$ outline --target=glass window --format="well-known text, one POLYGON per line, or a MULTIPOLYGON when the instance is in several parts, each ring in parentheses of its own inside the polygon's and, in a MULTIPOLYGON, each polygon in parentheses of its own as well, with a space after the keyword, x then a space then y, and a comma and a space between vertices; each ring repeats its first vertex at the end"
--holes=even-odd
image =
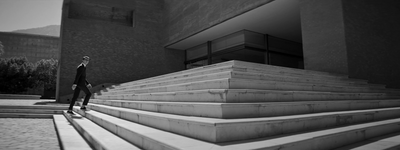
POLYGON ((213 53, 219 51, 232 47, 239 45, 241 45, 245 43, 245 40, 244 31, 240 31, 223 37, 212 41, 212 51, 213 53))
POLYGON ((233 51, 222 54, 215 56, 213 54, 212 59, 212 63, 218 63, 226 61, 234 60, 238 60, 242 61, 258 63, 266 64, 266 52, 261 50, 256 50, 245 48, 242 49, 233 51))
POLYGON ((298 56, 284 54, 272 52, 269 54, 269 58, 272 66, 273 65, 287 67, 295 68, 299 68, 303 69, 304 67, 304 65, 303 58, 298 56))
POLYGON ((186 60, 190 60, 202 57, 207 56, 208 51, 207 50, 207 43, 203 44, 202 44, 187 50, 186 53, 186 60))

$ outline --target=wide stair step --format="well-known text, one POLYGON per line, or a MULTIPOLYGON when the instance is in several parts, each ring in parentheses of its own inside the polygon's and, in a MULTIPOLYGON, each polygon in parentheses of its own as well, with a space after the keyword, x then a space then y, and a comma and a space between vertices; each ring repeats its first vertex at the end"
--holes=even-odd
MULTIPOLYGON (((238 150, 257 149, 318 150, 348 148, 363 148, 367 145, 377 145, 382 144, 371 141, 376 138, 391 139, 397 139, 397 135, 391 135, 400 132, 400 90, 387 88, 380 84, 372 84, 365 80, 352 79, 345 75, 273 66, 237 61, 231 61, 124 83, 114 85, 94 94, 88 106, 89 111, 83 111, 74 106, 74 111, 80 114, 79 118, 69 118, 72 123, 91 145, 102 145, 95 149, 119 149, 113 146, 105 147, 109 144, 98 144, 102 137, 109 137, 117 138, 141 149, 193 149, 238 150), (90 131, 91 126, 109 132, 103 135, 96 135, 94 131, 90 131), (83 122, 92 124, 86 127, 83 122)), ((390 148, 397 148, 396 143, 391 143, 390 148)))
POLYGON ((107 93, 108 95, 119 94, 133 94, 146 93, 163 92, 186 91, 194 90, 211 89, 252 89, 275 90, 280 90, 303 91, 320 91, 343 92, 383 92, 384 90, 383 88, 363 87, 357 87, 334 85, 319 84, 299 83, 288 82, 270 81, 263 81, 247 79, 233 79, 226 78, 222 79, 219 79, 202 81, 170 85, 166 86, 146 87, 142 88, 142 87, 121 90, 111 91, 107 93))
POLYGON ((122 86, 120 85, 105 89, 104 92, 118 91, 122 90, 131 89, 138 89, 154 87, 175 85, 178 84, 189 83, 199 81, 213 80, 220 79, 230 78, 235 79, 246 79, 256 81, 273 81, 279 83, 286 83, 284 82, 293 83, 297 83, 302 84, 309 83, 320 85, 344 86, 351 87, 359 87, 359 88, 363 87, 368 88, 368 87, 372 88, 381 89, 385 87, 384 85, 373 84, 357 83, 345 81, 332 80, 332 81, 324 79, 319 79, 299 77, 292 77, 277 75, 273 75, 258 73, 253 73, 233 71, 225 71, 216 73, 199 75, 190 77, 184 77, 175 79, 163 80, 155 82, 147 83, 139 83, 122 86))
MULTIPOLYGON (((196 81, 201 79, 206 80, 221 78, 225 77, 236 78, 241 78, 269 80, 276 78, 279 78, 273 81, 286 80, 287 77, 289 81, 295 79, 302 81, 307 80, 311 80, 307 82, 322 80, 326 82, 354 84, 364 84, 368 81, 363 80, 353 79, 348 79, 347 76, 341 75, 333 75, 321 72, 311 71, 298 70, 266 65, 262 65, 268 67, 262 67, 255 65, 259 68, 251 68, 235 65, 233 63, 227 66, 226 64, 222 66, 215 65, 214 67, 208 67, 197 69, 198 68, 193 69, 165 75, 155 77, 116 85, 107 90, 112 90, 129 87, 135 85, 143 85, 150 86, 159 82, 164 82, 163 85, 167 85, 170 83, 165 83, 165 81, 173 80, 173 82, 181 83, 178 81, 185 82, 196 81)), ((248 63, 248 66, 252 66, 254 63, 248 63)), ((236 63, 238 61, 231 61, 236 63)))
POLYGON ((236 118, 272 117, 277 116, 293 115, 313 113, 327 112, 340 111, 359 110, 383 108, 400 107, 400 99, 378 100, 369 100, 365 101, 359 100, 328 101, 314 101, 292 102, 278 102, 256 103, 206 103, 184 102, 168 102, 146 101, 109 100, 93 99, 89 101, 93 104, 98 104, 131 109, 155 112, 188 116, 204 117, 229 119, 236 118))
POLYGON ((63 150, 92 150, 91 146, 85 140, 70 123, 63 115, 54 115, 53 118, 56 130, 57 130, 59 140, 61 144, 60 144, 63 150))
MULTIPOLYGON (((141 149, 139 148, 125 140, 106 130, 102 127, 97 124, 101 124, 101 118, 98 118, 97 122, 95 123, 88 119, 78 114, 72 115, 68 114, 64 111, 64 116, 69 120, 80 134, 91 144, 94 149, 99 150, 137 150, 141 149)), ((119 132, 116 130, 114 130, 114 132, 119 132)))
MULTIPOLYGON (((227 150, 264 149, 286 149, 297 150, 302 149, 315 150, 339 148, 340 147, 372 138, 400 131, 400 119, 392 119, 386 120, 334 128, 330 128, 323 130, 317 130, 306 132, 301 132, 294 134, 289 134, 274 136, 267 138, 261 138, 254 140, 218 143, 213 143, 195 139, 150 127, 102 113, 93 110, 84 112, 75 107, 75 110, 85 117, 100 125, 110 131, 143 149, 187 149, 200 150, 204 149, 227 150)), ((177 126, 171 126, 171 128, 182 128, 181 124, 174 124, 177 126)))
POLYGON ((204 90, 181 91, 169 92, 160 92, 148 93, 130 94, 122 93, 107 95, 106 94, 102 95, 96 96, 97 99, 122 100, 149 101, 164 101, 187 102, 209 102, 232 103, 264 102, 272 102, 295 101, 304 101, 337 100, 357 100, 380 99, 387 99, 400 98, 400 96, 396 95, 392 95, 384 93, 343 93, 337 92, 303 91, 291 91, 269 90, 245 89, 206 89, 204 90))
POLYGON ((392 134, 391 134, 374 138, 370 139, 360 142, 346 146, 336 149, 334 150, 396 150, 400 149, 400 132, 392 134))
POLYGON ((62 111, 67 109, 67 107, 61 106, 44 106, 36 105, 38 106, 32 105, 27 106, 7 105, 0 105, 0 118, 52 118, 54 114, 62 114, 62 111))
POLYGON ((167 114, 157 113, 102 105, 90 104, 91 109, 117 117, 149 126, 206 141, 219 143, 220 142, 226 142, 252 139, 291 133, 296 132, 321 129, 328 127, 333 127, 382 120, 387 119, 400 118, 400 108, 390 108, 374 109, 350 111, 332 112, 310 114, 275 117, 247 118, 245 119, 223 119, 213 118, 193 117, 167 114))

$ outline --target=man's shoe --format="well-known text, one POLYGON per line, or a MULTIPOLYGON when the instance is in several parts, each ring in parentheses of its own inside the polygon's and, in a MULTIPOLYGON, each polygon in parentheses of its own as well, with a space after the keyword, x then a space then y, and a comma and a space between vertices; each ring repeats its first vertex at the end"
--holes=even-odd
POLYGON ((75 114, 71 111, 73 110, 69 110, 66 112, 72 115, 73 115, 75 114))
POLYGON ((84 111, 87 111, 87 109, 88 108, 84 107, 79 108, 84 111))

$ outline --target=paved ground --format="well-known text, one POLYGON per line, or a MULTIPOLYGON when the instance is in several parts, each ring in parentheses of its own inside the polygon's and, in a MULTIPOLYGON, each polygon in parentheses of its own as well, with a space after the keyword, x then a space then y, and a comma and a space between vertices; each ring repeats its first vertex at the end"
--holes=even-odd
POLYGON ((20 99, 1 99, 0 97, 0 105, 46 105, 69 106, 68 104, 60 104, 55 102, 55 100, 49 99, 36 99, 32 100, 20 99))
POLYGON ((52 119, 38 119, 16 118, 0 118, 0 124, 1 128, 0 130, 1 134, 0 141, 0 150, 60 150, 60 148, 54 124, 52 119))
MULTIPOLYGON (((60 150, 60 146, 58 140, 56 130, 52 119, 43 119, 21 118, 0 118, 0 150, 60 150)), ((20 99, 0 99, 0 105, 38 105, 55 105, 68 106, 68 104, 60 104, 55 102, 55 100, 45 99, 36 99, 32 100, 20 99)))

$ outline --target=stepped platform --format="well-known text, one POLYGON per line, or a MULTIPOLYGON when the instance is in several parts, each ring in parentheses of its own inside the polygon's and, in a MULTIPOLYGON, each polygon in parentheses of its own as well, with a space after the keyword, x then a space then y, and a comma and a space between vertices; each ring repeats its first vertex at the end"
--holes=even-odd
POLYGON ((153 150, 166 149, 170 150, 185 149, 201 150, 206 149, 224 150, 273 149, 302 150, 341 149, 375 147, 376 150, 400 147, 393 141, 399 138, 392 133, 400 133, 400 89, 388 89, 385 85, 369 83, 367 80, 353 79, 345 75, 281 67, 237 61, 230 61, 172 73, 135 81, 113 85, 94 94, 88 106, 89 111, 81 111, 78 106, 73 107, 76 115, 63 114, 94 149, 146 149, 153 150), (383 147, 376 146, 388 142, 391 146, 383 147), (107 143, 106 137, 112 138, 113 143, 107 143))
POLYGON ((0 105, 0 118, 53 118, 53 115, 58 114, 62 114, 63 109, 64 110, 68 108, 64 106, 52 106, 28 105, 24 106, 18 105, 0 105))
POLYGON ((348 149, 355 150, 383 150, 381 149, 389 150, 393 150, 400 149, 400 132, 396 133, 395 133, 370 139, 360 142, 351 145, 345 146, 334 150, 350 150, 348 149))
POLYGON ((41 95, 27 95, 11 94, 0 94, 0 99, 8 99, 21 100, 25 100, 40 99, 41 97, 41 95))

